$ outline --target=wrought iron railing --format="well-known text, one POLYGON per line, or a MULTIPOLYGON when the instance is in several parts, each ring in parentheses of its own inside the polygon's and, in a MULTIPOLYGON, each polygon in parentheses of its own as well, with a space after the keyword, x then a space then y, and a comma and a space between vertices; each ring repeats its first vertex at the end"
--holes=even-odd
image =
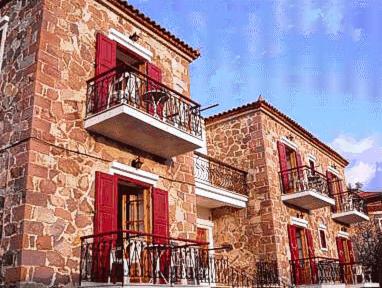
POLYGON ((200 105, 194 101, 190 99, 132 67, 126 65, 122 65, 109 70, 87 81, 87 92, 86 117, 106 110, 117 105, 126 104, 132 107, 148 114, 157 119, 186 132, 200 138, 202 137, 202 126, 200 110, 200 105))
POLYGON ((237 287, 275 286, 279 283, 276 262, 256 262, 256 272, 252 276, 231 266, 227 258, 217 253, 212 253, 205 245, 209 243, 178 238, 167 238, 155 235, 130 231, 121 231, 81 237, 80 286, 86 282, 105 283, 112 283, 124 285, 139 283, 145 284, 149 283, 161 285, 165 284, 172 285, 184 284, 198 286, 204 283, 213 284, 222 284, 226 286, 237 287))
POLYGON ((200 180, 205 181, 215 186, 223 188, 244 195, 248 195, 248 192, 246 180, 247 176, 247 172, 210 157, 205 155, 198 152, 194 152, 194 156, 195 178, 200 180))
POLYGON ((295 285, 329 284, 359 284, 367 282, 371 282, 371 272, 362 265, 358 263, 341 263, 338 259, 321 257, 313 257, 311 258, 307 258, 290 261, 292 283, 295 285))
POLYGON ((279 172, 280 179, 282 191, 283 194, 295 193, 299 192, 308 191, 314 191, 325 195, 330 196, 330 190, 328 184, 327 177, 319 172, 314 170, 310 167, 306 166, 301 166, 299 167, 290 169, 279 172))
POLYGON ((334 199, 335 197, 336 202, 335 206, 333 208, 333 212, 336 213, 352 211, 356 211, 361 212, 365 214, 367 214, 367 206, 364 199, 355 191, 350 190, 340 193, 333 194, 334 199))

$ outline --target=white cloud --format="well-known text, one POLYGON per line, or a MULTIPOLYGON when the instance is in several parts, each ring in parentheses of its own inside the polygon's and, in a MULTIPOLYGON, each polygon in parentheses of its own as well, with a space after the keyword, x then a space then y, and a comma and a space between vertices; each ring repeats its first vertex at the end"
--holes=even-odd
POLYGON ((375 142, 373 138, 374 137, 368 137, 361 139, 357 140, 353 137, 344 135, 341 135, 336 138, 335 138, 331 144, 332 148, 333 147, 341 153, 341 152, 354 154, 360 154, 373 147, 375 142))
POLYGON ((325 10, 322 14, 322 20, 325 25, 327 34, 332 35, 337 35, 341 32, 343 31, 343 22, 344 14, 343 16, 344 9, 343 4, 338 1, 332 0, 334 1, 329 2, 325 10))
POLYGON ((382 189, 381 175, 382 165, 382 138, 380 134, 375 134, 370 136, 358 139, 355 138, 348 135, 340 135, 334 139, 330 145, 352 163, 346 169, 345 174, 347 183, 353 184, 357 182, 364 183, 364 190, 378 190, 382 189))
POLYGON ((366 185, 373 179, 376 173, 376 164, 374 163, 375 164, 366 163, 362 161, 361 161, 359 162, 358 162, 354 165, 346 170, 346 176, 347 182, 352 184, 354 187, 354 184, 358 182, 362 183, 366 185))

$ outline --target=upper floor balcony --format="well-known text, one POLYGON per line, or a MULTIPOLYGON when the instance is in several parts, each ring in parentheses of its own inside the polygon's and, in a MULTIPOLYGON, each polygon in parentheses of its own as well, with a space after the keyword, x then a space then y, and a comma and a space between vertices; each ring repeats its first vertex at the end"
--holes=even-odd
POLYGON ((227 164, 223 162, 198 152, 194 152, 195 190, 197 197, 198 205, 210 208, 214 208, 224 206, 230 206, 240 208, 246 207, 246 202, 248 201, 247 176, 247 172, 227 164))
POLYGON ((333 195, 336 201, 336 203, 333 208, 333 212, 332 217, 333 219, 345 224, 352 224, 360 222, 369 220, 367 213, 367 209, 366 204, 363 198, 356 192, 352 190, 339 193, 333 195))
POLYGON ((87 81, 87 92, 85 128, 92 132, 102 135, 117 141, 159 156, 164 158, 168 158, 198 149, 203 146, 202 135, 202 124, 199 104, 130 66, 126 65, 121 65, 107 71, 87 81))
POLYGON ((281 201, 306 210, 312 210, 328 206, 334 205, 335 201, 331 195, 326 176, 318 172, 307 166, 299 166, 301 167, 294 168, 279 172, 282 185, 282 192, 281 201))

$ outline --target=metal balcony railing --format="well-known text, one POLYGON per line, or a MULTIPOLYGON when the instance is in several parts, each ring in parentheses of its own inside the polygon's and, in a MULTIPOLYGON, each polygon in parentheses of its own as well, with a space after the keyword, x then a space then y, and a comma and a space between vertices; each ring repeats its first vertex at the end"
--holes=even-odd
POLYGON ((295 285, 329 284, 359 284, 369 282, 371 282, 371 271, 364 266, 358 263, 341 263, 338 259, 322 257, 314 257, 310 258, 306 258, 290 261, 291 275, 292 283, 295 285))
POLYGON ((333 208, 333 213, 338 213, 342 212, 355 211, 361 212, 365 214, 367 214, 367 206, 363 198, 355 191, 350 190, 344 192, 333 194, 333 196, 335 199, 336 203, 334 207, 333 208))
POLYGON ((163 84, 142 73, 134 68, 126 65, 122 65, 109 70, 87 81, 87 90, 86 117, 101 112, 120 104, 126 104, 132 107, 148 114, 157 119, 175 127, 199 138, 202 138, 202 129, 200 109, 200 105, 163 84))
POLYGON ((307 166, 302 166, 290 169, 279 172, 280 180, 282 187, 282 194, 296 193, 306 191, 314 191, 327 196, 330 196, 330 191, 328 184, 327 177, 319 172, 314 170, 307 166))
POLYGON ((194 151, 195 178, 209 183, 214 186, 223 188, 227 190, 235 192, 243 195, 248 196, 248 192, 246 180, 247 180, 247 172, 210 157, 200 153, 194 151))
POLYGON ((168 238, 146 233, 131 231, 119 231, 87 236, 81 238, 80 286, 86 282, 107 283, 113 283, 121 285, 138 284, 156 284, 160 287, 166 284, 171 285, 186 284, 198 287, 202 284, 221 284, 235 287, 276 286, 278 283, 277 262, 258 262, 254 263, 256 270, 253 276, 243 271, 232 267, 227 258, 216 251, 212 252, 205 247, 209 243, 178 238, 168 238))

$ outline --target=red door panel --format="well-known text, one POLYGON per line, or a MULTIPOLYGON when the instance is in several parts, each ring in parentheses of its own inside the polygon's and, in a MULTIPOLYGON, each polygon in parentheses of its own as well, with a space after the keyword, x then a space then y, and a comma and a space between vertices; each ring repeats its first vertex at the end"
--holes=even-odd
MULTIPOLYGON (((95 204, 94 233, 97 234, 109 232, 117 230, 117 187, 116 187, 113 175, 100 172, 96 172, 95 190, 95 204)), ((93 280, 105 283, 110 275, 110 258, 111 248, 115 245, 113 237, 109 236, 94 237, 93 246, 93 280)))
POLYGON ((299 285, 301 282, 301 270, 299 258, 296 231, 296 227, 293 225, 288 225, 288 232, 290 248, 292 265, 293 269, 292 273, 294 278, 295 282, 294 284, 299 285))
MULTIPOLYGON (((168 199, 168 192, 160 189, 154 188, 152 196, 153 210, 153 234, 160 236, 167 237, 165 238, 154 238, 154 242, 157 244, 162 244, 159 246, 165 246, 169 241, 168 236, 169 238, 169 222, 168 199)), ((170 264, 170 251, 164 251, 161 257, 160 262, 160 269, 163 276, 167 278, 169 274, 168 268, 170 264)), ((163 283, 163 279, 160 279, 160 282, 163 283)))
POLYGON ((311 230, 306 229, 305 231, 308 249, 309 256, 310 260, 311 283, 309 284, 314 284, 318 283, 318 272, 315 260, 315 255, 314 244, 312 235, 311 230))

